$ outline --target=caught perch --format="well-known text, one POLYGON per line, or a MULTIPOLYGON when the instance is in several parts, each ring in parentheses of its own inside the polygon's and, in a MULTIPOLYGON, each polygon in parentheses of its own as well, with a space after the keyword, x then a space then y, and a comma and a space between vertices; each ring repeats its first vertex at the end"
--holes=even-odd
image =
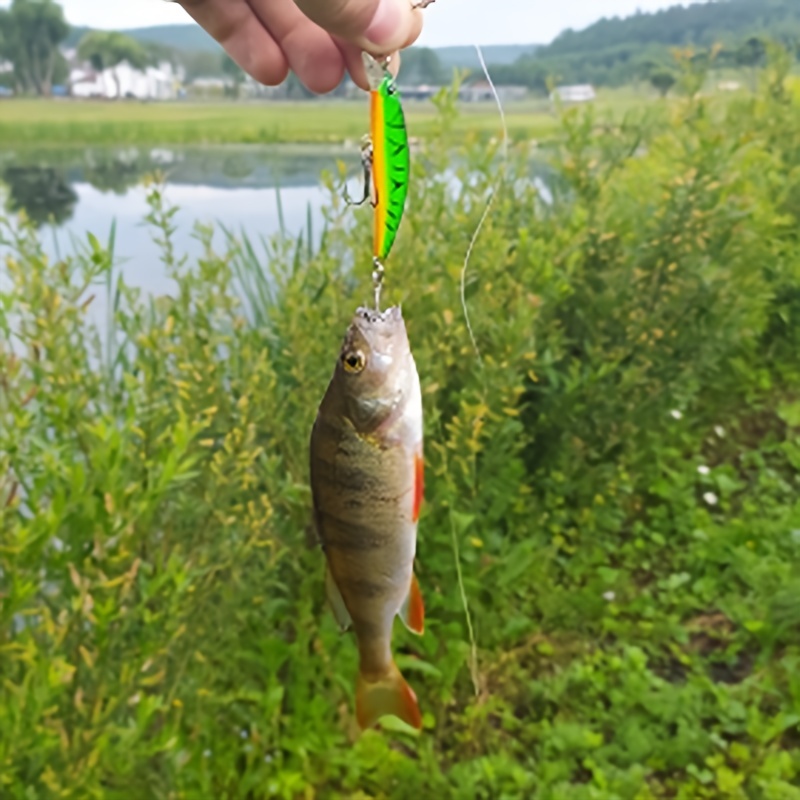
POLYGON ((422 724, 416 697, 395 664, 391 649, 394 618, 399 615, 409 630, 422 635, 424 628, 424 606, 414 571, 418 519, 423 495, 422 405, 419 379, 400 308, 394 307, 382 313, 359 308, 347 332, 332 377, 313 426, 310 445, 311 483, 315 523, 327 559, 326 592, 333 613, 342 631, 352 627, 360 650, 355 715, 362 729, 372 727, 383 715, 394 715, 418 729, 422 724))

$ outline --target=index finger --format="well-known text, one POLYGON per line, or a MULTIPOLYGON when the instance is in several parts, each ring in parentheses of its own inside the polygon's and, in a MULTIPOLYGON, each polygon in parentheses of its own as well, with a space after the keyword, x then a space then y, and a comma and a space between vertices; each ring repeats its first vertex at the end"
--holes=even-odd
POLYGON ((408 46, 417 39, 422 29, 422 13, 412 6, 411 0, 294 0, 307 17, 336 37, 375 55, 387 55, 408 46))

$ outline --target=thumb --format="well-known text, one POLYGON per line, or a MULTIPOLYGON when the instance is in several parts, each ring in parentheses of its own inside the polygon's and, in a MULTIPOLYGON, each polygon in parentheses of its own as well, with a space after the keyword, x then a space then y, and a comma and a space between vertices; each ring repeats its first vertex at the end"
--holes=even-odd
POLYGON ((307 17, 331 34, 376 55, 392 53, 410 45, 420 34, 422 26, 422 16, 419 10, 413 9, 412 0, 295 0, 296 4, 307 17))

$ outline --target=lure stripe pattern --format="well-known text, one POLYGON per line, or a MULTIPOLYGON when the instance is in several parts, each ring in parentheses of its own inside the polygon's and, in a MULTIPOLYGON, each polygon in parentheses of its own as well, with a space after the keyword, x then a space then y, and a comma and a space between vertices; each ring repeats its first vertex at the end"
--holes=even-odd
POLYGON ((386 75, 379 88, 371 93, 371 133, 373 144, 373 177, 376 207, 374 217, 374 255, 381 263, 386 259, 395 241, 406 201, 410 171, 410 159, 408 139, 404 115, 399 97, 391 75, 386 75))

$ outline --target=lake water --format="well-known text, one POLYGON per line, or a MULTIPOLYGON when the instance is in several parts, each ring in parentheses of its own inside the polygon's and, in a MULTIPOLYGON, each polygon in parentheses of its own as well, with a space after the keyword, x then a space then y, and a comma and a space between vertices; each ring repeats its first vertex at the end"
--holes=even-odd
MULTIPOLYGON (((178 253, 192 258, 202 254, 202 244, 192 235, 195 222, 220 224, 237 233, 243 231, 254 242, 282 231, 293 238, 306 230, 310 219, 313 238, 318 239, 322 226, 321 210, 329 198, 320 181, 323 170, 335 171, 337 159, 344 161, 353 172, 352 193, 358 193, 359 147, 231 146, 172 148, 82 148, 9 151, 0 154, 0 193, 7 212, 23 210, 39 223, 45 249, 51 256, 73 252, 73 236, 85 242, 87 231, 106 242, 113 222, 116 226, 115 255, 128 283, 157 294, 173 291, 173 283, 165 276, 151 227, 143 222, 149 210, 142 178, 158 168, 166 176, 166 201, 180 208, 173 220, 176 229, 173 239, 178 253)), ((214 241, 222 246, 223 234, 218 230, 214 241)))
MULTIPOLYGON (((215 224, 214 244, 220 253, 225 251, 223 226, 237 235, 245 233, 260 253, 259 240, 280 233, 295 240, 302 233, 317 243, 324 227, 322 210, 330 200, 320 178, 324 170, 336 171, 338 160, 348 165, 348 188, 353 197, 361 194, 360 155, 357 142, 350 147, 283 145, 255 146, 214 146, 171 148, 97 148, 29 149, 0 152, 0 207, 13 215, 22 208, 39 225, 44 250, 54 258, 75 252, 75 238, 85 245, 87 233, 91 232, 104 244, 115 223, 115 261, 127 284, 142 288, 146 294, 172 294, 176 284, 167 276, 153 237, 158 232, 144 222, 149 210, 141 180, 156 169, 165 175, 167 202, 180 208, 172 221, 174 228, 173 241, 177 257, 186 256, 191 264, 202 252, 202 244, 194 235, 195 222, 215 224)), ((89 314, 96 322, 105 319, 105 292, 98 292, 89 314)), ((531 179, 539 186, 542 199, 549 203, 549 191, 541 179, 542 164, 531 164, 531 179)), ((459 182, 453 173, 454 191, 459 182)), ((0 241, 0 265, 4 248, 0 241)))

